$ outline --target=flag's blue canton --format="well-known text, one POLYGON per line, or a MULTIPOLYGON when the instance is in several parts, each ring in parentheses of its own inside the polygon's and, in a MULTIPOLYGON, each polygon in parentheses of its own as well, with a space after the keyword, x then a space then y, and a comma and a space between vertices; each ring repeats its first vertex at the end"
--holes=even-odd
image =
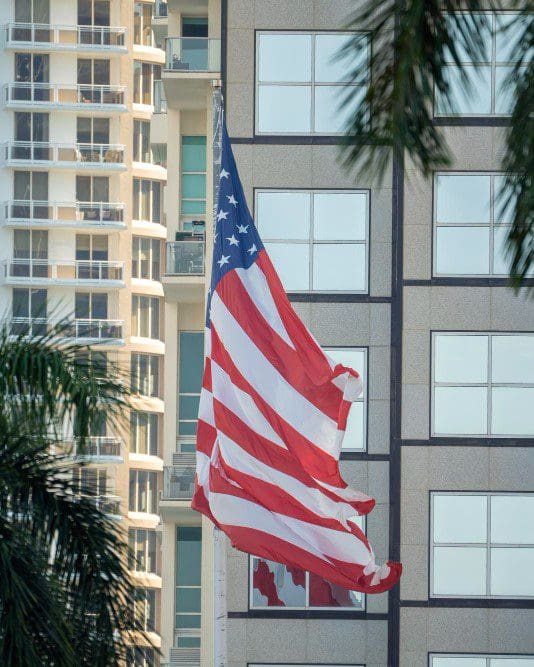
POLYGON ((209 312, 212 294, 221 278, 229 271, 238 268, 249 268, 254 262, 263 246, 246 203, 225 124, 222 131, 222 151, 220 179, 215 231, 212 273, 207 309, 207 320, 209 325, 209 312))

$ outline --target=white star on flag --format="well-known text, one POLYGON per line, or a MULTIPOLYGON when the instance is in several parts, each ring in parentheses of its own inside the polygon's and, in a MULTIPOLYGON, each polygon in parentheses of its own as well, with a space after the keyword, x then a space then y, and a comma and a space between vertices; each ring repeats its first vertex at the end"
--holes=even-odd
POLYGON ((217 263, 221 269, 223 265, 229 263, 230 256, 231 255, 227 256, 222 255, 220 259, 220 260, 217 261, 217 263))
POLYGON ((226 237, 226 241, 227 239, 232 247, 232 245, 238 246, 239 245, 239 241, 237 239, 233 233, 231 237, 226 237))
POLYGON ((217 220, 219 221, 222 219, 227 219, 228 213, 229 212, 226 212, 221 209, 217 215, 217 220))
POLYGON ((237 225, 237 229, 240 234, 246 234, 248 229, 249 225, 237 225))
POLYGON ((238 203, 233 194, 229 195, 227 195, 228 203, 233 205, 236 206, 237 206, 238 203))
POLYGON ((255 244, 253 244, 248 250, 247 248, 247 252, 252 255, 253 253, 257 251, 257 248, 255 244))
POLYGON ((220 179, 227 178, 229 177, 230 173, 223 168, 220 173, 220 179))

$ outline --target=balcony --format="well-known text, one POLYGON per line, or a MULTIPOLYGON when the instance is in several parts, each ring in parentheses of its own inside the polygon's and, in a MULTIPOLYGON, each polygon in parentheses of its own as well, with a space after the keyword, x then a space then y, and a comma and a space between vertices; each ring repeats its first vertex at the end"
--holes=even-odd
POLYGON ((185 303, 201 303, 204 297, 205 289, 205 240, 198 240, 199 237, 191 236, 189 240, 166 242, 166 272, 162 280, 166 296, 172 301, 176 300, 185 303))
POLYGON ((220 79, 221 40, 216 38, 186 37, 171 37, 166 39, 166 56, 165 69, 161 76, 164 82, 166 98, 169 106, 174 108, 192 110, 205 108, 207 103, 207 94, 213 79, 220 79))
POLYGON ((81 448, 79 439, 75 438, 64 443, 66 453, 78 460, 94 463, 121 463, 124 461, 123 450, 123 443, 120 438, 103 436, 92 436, 86 439, 83 449, 81 448))
POLYGON ((41 167, 49 169, 74 169, 99 173, 103 170, 108 171, 123 171, 127 169, 125 162, 125 146, 116 144, 60 143, 55 143, 35 141, 10 141, 3 144, 3 161, 6 166, 17 167, 41 167))
POLYGON ((195 476, 196 462, 196 458, 195 454, 180 454, 180 465, 165 466, 163 471, 164 473, 164 482, 162 496, 162 500, 190 500, 193 496, 195 476))
POLYGON ((81 495, 87 500, 91 500, 98 509, 111 518, 118 519, 122 519, 121 508, 121 496, 110 495, 106 494, 107 495, 81 495))
POLYGON ((107 85, 69 84, 14 82, 5 85, 5 104, 7 108, 17 109, 48 110, 63 110, 68 111, 85 110, 93 112, 123 112, 127 111, 126 102, 126 90, 125 86, 107 85))
MULTIPOLYGON (((74 319, 65 326, 61 326, 60 339, 88 345, 98 343, 106 345, 124 345, 124 321, 107 319, 74 319)), ((51 332, 56 323, 46 318, 14 317, 5 322, 11 336, 44 336, 51 332)))
POLYGON ((58 202, 22 200, 10 200, 0 205, 0 226, 7 227, 18 226, 16 227, 27 226, 34 228, 75 228, 96 229, 100 228, 113 229, 126 229, 124 203, 98 202, 58 202))
POLYGON ((124 262, 116 261, 102 261, 82 260, 66 261, 62 260, 13 258, 2 261, 0 275, 0 282, 13 285, 27 285, 59 286, 82 285, 103 288, 124 287, 124 262))
POLYGON ((126 42, 126 27, 90 26, 72 26, 26 23, 10 23, 5 26, 5 47, 9 49, 16 49, 45 51, 68 51, 77 52, 84 51, 108 53, 126 53, 128 49, 126 42))

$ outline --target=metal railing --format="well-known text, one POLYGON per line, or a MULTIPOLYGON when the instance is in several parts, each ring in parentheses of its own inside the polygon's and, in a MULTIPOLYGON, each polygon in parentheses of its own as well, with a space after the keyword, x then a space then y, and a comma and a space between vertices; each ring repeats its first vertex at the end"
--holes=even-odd
POLYGON ((196 461, 196 454, 181 454, 181 462, 179 465, 165 466, 164 468, 162 500, 184 500, 191 499, 193 494, 194 488, 196 461))
POLYGON ((166 243, 166 275, 204 275, 205 271, 205 241, 187 240, 189 241, 175 241, 166 243))
POLYGON ((155 80, 154 83, 154 103, 155 113, 167 113, 167 102, 166 98, 163 84, 162 80, 155 80))
POLYGON ((13 258, 3 261, 1 275, 3 279, 15 281, 29 279, 44 279, 52 282, 73 281, 123 281, 124 261, 105 261, 83 260, 66 261, 60 260, 26 258, 13 258))
POLYGON ((36 141, 10 141, 3 144, 4 158, 5 163, 32 162, 47 165, 69 167, 79 167, 96 166, 104 168, 125 168, 125 145, 116 144, 66 143, 56 143, 36 141))
POLYGON ((220 72, 221 50, 221 40, 217 38, 191 37, 168 37, 166 40, 166 69, 173 71, 199 71, 220 72))
POLYGON ((63 84, 32 82, 12 82, 5 85, 5 100, 7 105, 18 106, 46 107, 51 106, 73 108, 100 108, 111 110, 115 107, 125 107, 126 87, 117 85, 79 84, 63 84))
POLYGON ((6 46, 12 46, 31 45, 69 50, 84 49, 127 50, 126 39, 126 27, 120 27, 79 25, 73 26, 15 22, 5 25, 6 35, 6 46))
POLYGON ((124 203, 98 202, 56 202, 33 200, 10 200, 0 205, 0 224, 25 223, 39 225, 50 223, 59 226, 116 226, 125 226, 125 207, 124 203))
POLYGON ((91 436, 85 439, 83 448, 81 447, 80 440, 76 438, 64 441, 64 445, 66 453, 75 458, 82 460, 88 460, 123 459, 122 450, 123 444, 121 439, 116 437, 100 436, 91 436))
MULTIPOLYGON (((108 319, 85 319, 79 318, 71 321, 61 327, 60 337, 66 339, 72 339, 86 342, 90 341, 103 342, 109 341, 115 343, 124 339, 124 321, 108 319)), ((43 336, 49 333, 58 323, 47 318, 31 317, 13 317, 5 321, 10 335, 15 336, 43 336)))

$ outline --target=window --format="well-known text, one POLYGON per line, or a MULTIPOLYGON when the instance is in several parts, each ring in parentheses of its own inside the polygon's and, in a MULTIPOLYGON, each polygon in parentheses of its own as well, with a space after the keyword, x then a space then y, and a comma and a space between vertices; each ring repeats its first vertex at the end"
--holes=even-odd
POLYGON ((156 593, 155 589, 136 587, 134 594, 134 612, 135 616, 141 625, 141 629, 147 632, 156 632, 156 593))
POLYGON ((533 437, 534 433, 534 414, 530 407, 534 404, 534 334, 440 333, 434 333, 432 351, 432 436, 445 436, 533 437))
POLYGON ((78 0, 78 25, 101 26, 105 27, 110 25, 110 5, 109 0, 78 0))
POLYGON ((160 251, 161 243, 159 239, 153 239, 146 237, 140 237, 134 236, 132 239, 132 278, 146 279, 151 280, 160 280, 160 251))
POLYGON ((131 427, 130 436, 130 453, 158 456, 158 414, 132 410, 130 417, 130 423, 131 427))
POLYGON ((22 142, 15 146, 13 152, 13 158, 24 160, 50 160, 50 154, 48 146, 49 136, 49 113, 25 112, 15 112, 14 116, 15 120, 15 142, 22 142))
POLYGON ((107 475, 108 471, 104 468, 98 467, 84 467, 72 469, 73 481, 79 494, 83 496, 104 496, 108 494, 109 490, 109 481, 107 475))
POLYGON ((46 320, 47 318, 47 289, 40 289, 13 288, 12 305, 12 313, 13 321, 11 325, 11 332, 14 336, 28 333, 36 336, 45 335, 47 330, 46 320))
POLYGON ((138 61, 134 61, 134 89, 133 102, 139 104, 154 106, 154 81, 161 79, 161 66, 138 61))
MULTIPOLYGON (((256 131, 261 134, 315 134, 330 135, 342 133, 347 122, 361 102, 367 90, 368 80, 364 79, 356 84, 350 83, 351 71, 355 67, 353 49, 350 57, 336 58, 336 54, 354 37, 354 33, 289 33, 259 32, 257 44, 256 100, 256 131), (340 109, 349 85, 353 88, 352 103, 340 109)), ((362 33, 357 57, 362 61, 369 62, 369 39, 362 33)))
POLYGON ((469 61, 467 54, 464 55, 463 70, 471 85, 469 92, 465 90, 461 73, 450 55, 446 56, 449 62, 445 75, 450 84, 452 97, 452 108, 448 108, 445 101, 437 95, 435 107, 435 116, 450 115, 475 116, 510 115, 513 97, 511 88, 506 81, 514 66, 514 52, 525 27, 524 22, 532 19, 512 13, 488 13, 484 14, 487 30, 480 35, 486 40, 484 46, 485 56, 480 62, 469 61))
POLYGON ((132 571, 157 574, 157 568, 156 558, 157 550, 157 538, 155 530, 129 528, 129 545, 130 549, 129 558, 129 567, 132 571))
POLYGON ((131 469, 129 481, 129 511, 157 514, 157 472, 152 472, 141 470, 131 469))
POLYGON ((46 101, 50 99, 50 86, 44 85, 49 83, 50 68, 48 54, 26 53, 15 53, 15 82, 22 85, 16 86, 13 92, 14 99, 19 100, 25 100, 46 101), (38 84, 35 86, 30 84, 38 84))
POLYGON ((430 592, 432 597, 527 598, 534 596, 534 572, 532 566, 534 559, 534 494, 478 493, 436 493, 431 494, 431 559, 430 592))
POLYGON ((198 217, 204 218, 206 211, 206 136, 182 136, 182 147, 181 160, 182 174, 181 178, 180 209, 183 227, 187 228, 187 222, 198 217))
POLYGON ((161 183, 157 181, 133 178, 133 219, 136 220, 162 224, 161 209, 161 183))
POLYGON ((94 116, 96 117, 77 117, 77 142, 80 144, 109 144, 110 138, 110 122, 109 118, 103 118, 94 116))
POLYGON ((357 292, 364 293, 368 291, 368 255, 369 193, 364 191, 259 191, 256 200, 256 217, 259 231, 287 292, 357 292))
POLYGON ((49 215, 48 204, 48 173, 36 171, 14 171, 13 194, 14 203, 10 212, 11 216, 15 218, 28 219, 47 219, 49 215))
POLYGON ((361 592, 349 591, 318 576, 295 567, 290 569, 282 564, 256 557, 250 557, 250 580, 251 599, 250 604, 253 609, 277 608, 296 609, 313 609, 336 608, 363 610, 365 602, 364 596, 361 592))
POLYGON ((204 332, 191 332, 181 331, 179 336, 179 366, 178 409, 179 413, 178 430, 178 436, 194 442, 197 430, 197 422, 204 363, 204 332))
POLYGON ((93 202, 110 202, 109 187, 109 177, 89 176, 76 176, 76 197, 77 201, 90 203, 93 202))
POLYGON ((136 295, 132 295, 132 336, 156 339, 160 339, 160 297, 151 297, 136 295))
POLYGON ((135 2, 134 5, 134 44, 151 47, 154 46, 154 37, 152 27, 153 11, 154 5, 149 3, 135 2))
POLYGON ((155 652, 153 648, 137 646, 129 646, 127 652, 126 667, 155 667, 156 664, 155 659, 155 652))
POLYGON ((446 654, 434 654, 430 655, 430 663, 429 667, 534 667, 534 655, 490 654, 473 654, 467 653, 452 654, 448 653, 446 654))
POLYGON ((136 162, 153 163, 150 142, 150 121, 134 120, 133 139, 133 160, 136 162))
POLYGON ((504 182, 504 177, 499 174, 465 174, 444 173, 435 175, 434 230, 434 259, 433 266, 434 276, 507 276, 509 271, 509 262, 505 254, 505 244, 512 220, 512 210, 508 205, 504 211, 500 201, 500 195, 504 182))
POLYGON ((362 394, 351 406, 344 439, 342 446, 343 450, 353 451, 351 450, 362 451, 366 449, 367 433, 367 403, 366 399, 367 391, 367 350, 364 348, 333 348, 325 347, 324 350, 328 356, 336 362, 353 368, 360 374, 363 384, 363 390, 362 394))
POLYGON ((108 86, 110 83, 110 61, 103 59, 86 59, 78 58, 77 65, 77 84, 98 85, 108 86))
POLYGON ((14 260, 12 270, 14 276, 21 277, 48 277, 48 231, 44 230, 29 230, 15 229, 13 232, 13 258, 14 260))
POLYGON ((175 595, 175 621, 176 645, 180 648, 192 648, 200 646, 201 607, 201 574, 202 552, 202 527, 178 527, 176 535, 176 572, 175 595))
POLYGON ((49 0, 15 0, 15 22, 22 23, 50 24, 50 15, 49 0))
POLYGON ((156 355, 132 353, 131 362, 132 384, 132 392, 151 397, 155 397, 159 396, 159 371, 160 357, 156 355))
POLYGON ((108 319, 108 294, 104 292, 75 292, 75 318, 83 320, 104 320, 108 319))

